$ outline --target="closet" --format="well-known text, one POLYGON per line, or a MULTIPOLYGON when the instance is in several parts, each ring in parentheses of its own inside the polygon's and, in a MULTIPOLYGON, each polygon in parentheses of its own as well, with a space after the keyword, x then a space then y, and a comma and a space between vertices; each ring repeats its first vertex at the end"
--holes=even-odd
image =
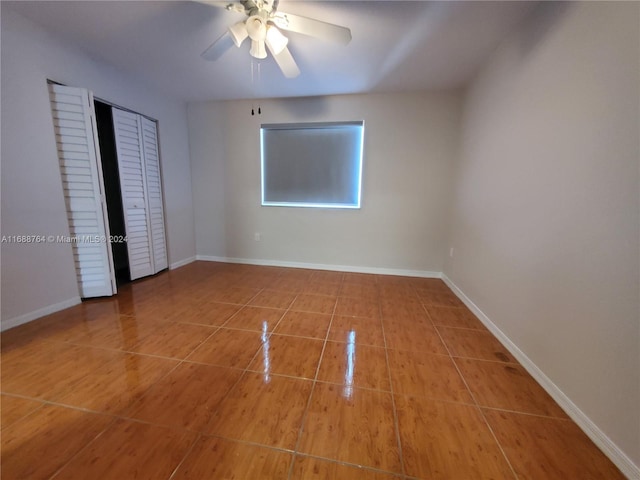
POLYGON ((100 115, 96 116, 95 104, 91 91, 49 83, 50 98, 64 193, 76 271, 81 298, 113 295, 117 291, 114 258, 118 261, 120 281, 133 280, 159 272, 168 267, 157 129, 156 122, 134 112, 100 103, 100 115), (102 161, 101 151, 105 152, 105 166, 102 161), (113 151, 118 165, 109 162, 114 162, 113 151))

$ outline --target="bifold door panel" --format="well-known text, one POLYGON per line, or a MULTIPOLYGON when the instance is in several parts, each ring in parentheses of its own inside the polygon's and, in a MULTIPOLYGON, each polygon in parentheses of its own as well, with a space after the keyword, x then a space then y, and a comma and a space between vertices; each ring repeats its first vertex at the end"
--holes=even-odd
POLYGON ((49 88, 54 127, 63 188, 67 210, 70 236, 73 250, 76 273, 81 297, 85 298, 114 295, 116 288, 109 239, 109 230, 104 195, 101 162, 97 141, 97 134, 92 94, 88 90, 50 84, 49 88))
POLYGON ((129 265, 132 280, 153 274, 167 267, 167 258, 158 149, 156 123, 137 114, 113 108, 113 116, 120 181, 128 242, 129 265))
POLYGON ((141 123, 139 115, 113 108, 113 118, 121 189, 127 236, 127 242, 131 280, 150 275, 154 273, 151 249, 151 235, 149 225, 150 221, 147 203, 147 195, 145 168, 143 154, 141 123))
POLYGON ((142 124, 143 144, 147 185, 148 210, 149 214, 152 247, 154 268, 154 273, 167 268, 168 264, 164 223, 163 200, 158 148, 158 144, 156 123, 144 117, 141 117, 142 124))

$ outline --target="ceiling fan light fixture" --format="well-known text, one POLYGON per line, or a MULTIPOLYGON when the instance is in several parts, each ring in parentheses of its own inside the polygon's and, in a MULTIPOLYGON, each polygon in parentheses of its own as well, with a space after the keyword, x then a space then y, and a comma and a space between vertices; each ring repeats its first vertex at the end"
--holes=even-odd
POLYGON ((263 59, 267 57, 267 54, 265 46, 265 42, 260 40, 252 40, 251 45, 250 51, 250 55, 258 59, 263 59))
POLYGON ((244 22, 240 22, 228 27, 228 31, 236 47, 240 47, 243 42, 249 35, 247 28, 244 22))
POLYGON ((289 39, 279 31, 277 27, 270 25, 267 28, 266 41, 271 51, 274 55, 278 55, 288 44, 289 39))
POLYGON ((266 22, 263 18, 258 15, 255 15, 248 18, 246 22, 246 29, 250 38, 255 41, 264 41, 266 36, 266 22))

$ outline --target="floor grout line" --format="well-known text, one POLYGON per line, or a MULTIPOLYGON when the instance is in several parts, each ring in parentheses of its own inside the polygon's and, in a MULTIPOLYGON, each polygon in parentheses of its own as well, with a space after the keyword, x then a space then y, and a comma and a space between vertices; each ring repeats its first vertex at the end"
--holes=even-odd
POLYGON ((300 445, 304 431, 304 427, 313 396, 317 383, 317 379, 323 359, 325 350, 338 302, 338 297, 336 297, 333 309, 319 358, 312 385, 304 412, 302 417, 296 442, 294 449, 294 453, 289 470, 287 479, 292 480, 293 471, 296 457, 299 451, 300 445))
POLYGON ((119 420, 117 417, 112 419, 112 421, 107 423, 103 429, 92 439, 89 441, 73 455, 50 476, 49 475, 49 479, 52 480, 62 472, 66 467, 72 463, 74 459, 78 457, 82 452, 86 450, 102 436, 109 429, 119 420))
POLYGON ((508 465, 514 477, 514 480, 518 480, 518 476, 502 445, 499 441, 493 429, 489 423, 483 410, 476 397, 469 386, 467 380, 462 373, 453 356, 448 346, 437 329, 435 329, 442 343, 448 352, 452 362, 469 393, 475 405, 475 407, 479 412, 485 424, 499 449, 508 465))
POLYGON ((386 470, 366 465, 333 459, 328 457, 324 457, 317 455, 306 453, 301 453, 297 452, 295 456, 312 458, 326 462, 335 464, 369 471, 374 473, 378 473, 389 476, 398 476, 400 473, 389 470, 386 470))
POLYGON ((178 464, 177 464, 172 472, 169 476, 167 480, 172 480, 179 470, 184 463, 192 452, 196 445, 203 436, 201 433, 196 435, 194 440, 191 444, 189 448, 185 452, 185 454, 178 464))
POLYGON ((397 442, 402 475, 406 478, 406 470, 404 461, 404 457, 402 449, 402 444, 400 432, 400 426, 398 416, 397 408, 393 386, 393 381, 389 359, 389 349, 387 343, 386 335, 383 318, 382 306, 379 302, 379 311, 381 322, 381 326, 385 351, 385 356, 389 383, 391 391, 392 406, 393 412, 396 437, 397 442))

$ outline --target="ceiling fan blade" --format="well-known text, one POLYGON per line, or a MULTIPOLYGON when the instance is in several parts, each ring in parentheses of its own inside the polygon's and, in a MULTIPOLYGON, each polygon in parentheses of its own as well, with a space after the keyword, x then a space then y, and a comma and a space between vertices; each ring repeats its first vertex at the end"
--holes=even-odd
POLYGON ((351 41, 352 37, 351 32, 349 28, 309 18, 277 11, 270 20, 281 29, 315 37, 320 39, 345 45, 351 41))
POLYGON ((290 52, 286 46, 278 54, 274 54, 274 52, 269 41, 266 42, 267 47, 273 56, 277 64, 286 78, 293 78, 297 77, 301 73, 295 61, 290 52))
POLYGON ((217 60, 228 50, 235 45, 233 40, 231 36, 228 31, 221 36, 201 54, 201 57, 209 61, 213 61, 217 60))

